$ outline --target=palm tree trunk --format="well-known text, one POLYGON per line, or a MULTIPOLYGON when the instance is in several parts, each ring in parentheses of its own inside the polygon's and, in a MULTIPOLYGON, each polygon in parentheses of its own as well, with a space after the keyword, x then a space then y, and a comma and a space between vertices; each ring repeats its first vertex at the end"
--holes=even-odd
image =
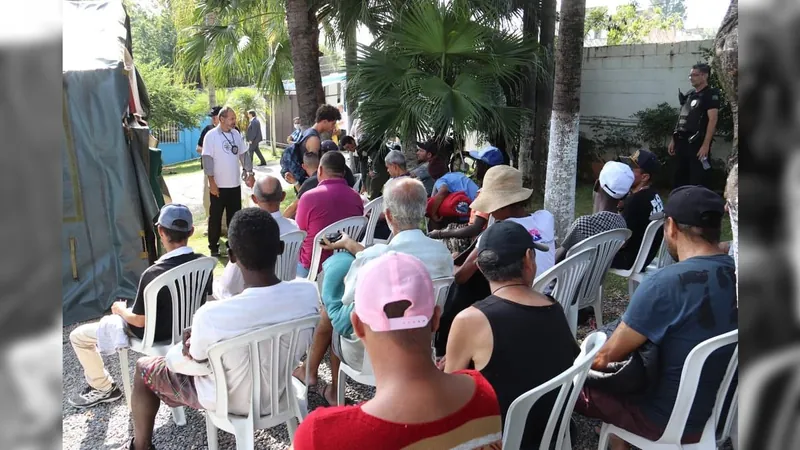
POLYGON ((723 85, 727 98, 730 103, 733 117, 733 143, 731 153, 728 159, 727 166, 728 171, 738 162, 738 0, 732 0, 718 32, 714 44, 715 56, 714 60, 715 70, 718 70, 720 81, 723 85))
MULTIPOLYGON (((346 80, 349 81, 353 79, 357 69, 357 31, 355 25, 348 30, 344 45, 345 55, 346 80)), ((348 88, 346 91, 345 100, 346 108, 350 123, 347 125, 350 126, 355 118, 354 115, 358 104, 356 98, 348 88)), ((349 135, 352 130, 347 130, 349 135)))
POLYGON ((559 37, 556 54, 553 111, 550 128, 550 141, 553 150, 548 152, 544 207, 555 216, 556 233, 557 239, 563 239, 566 231, 574 217, 575 203, 577 152, 579 129, 580 95, 585 6, 587 0, 562 0, 561 7, 559 37))
POLYGON ((286 0, 286 9, 287 23, 291 46, 296 93, 301 124, 305 127, 311 127, 315 121, 315 114, 318 107, 325 102, 325 97, 321 79, 321 73, 319 63, 319 25, 314 11, 307 0, 286 0))
POLYGON ((544 54, 544 75, 537 80, 536 87, 535 126, 532 154, 532 166, 534 198, 538 201, 544 196, 549 144, 549 132, 553 103, 554 50, 556 13, 556 0, 542 0, 540 15, 540 34, 539 43, 544 54))
POLYGON ((219 106, 217 104, 216 90, 212 83, 209 80, 206 84, 206 88, 208 93, 209 102, 209 106, 212 110, 215 106, 219 106))
MULTIPOLYGON (((535 134, 535 118, 531 116, 522 121, 518 157, 518 168, 523 176, 523 184, 528 187, 533 185, 533 155, 532 151, 535 134)), ((529 42, 538 42, 539 26, 538 21, 538 1, 528 0, 523 3, 523 20, 522 27, 524 39, 529 42)), ((522 87, 521 107, 529 111, 534 111, 536 106, 537 85, 537 73, 533 70, 527 70, 526 78, 522 87)))

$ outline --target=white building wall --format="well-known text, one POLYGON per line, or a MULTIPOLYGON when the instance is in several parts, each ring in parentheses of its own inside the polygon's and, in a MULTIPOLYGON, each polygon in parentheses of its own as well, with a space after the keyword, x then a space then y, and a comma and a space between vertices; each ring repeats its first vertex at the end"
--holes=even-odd
MULTIPOLYGON (((633 126, 637 121, 630 116, 639 111, 666 102, 678 109, 678 88, 684 93, 691 88, 688 78, 691 66, 703 60, 701 48, 712 48, 712 40, 655 44, 626 45, 584 48, 584 58, 582 70, 581 109, 581 132, 589 137, 593 136, 592 126, 602 122, 633 126)), ((714 158, 722 158, 730 152, 731 144, 718 138, 713 145, 714 158)))
MULTIPOLYGON (((692 66, 703 60, 701 48, 711 48, 714 42, 710 40, 671 43, 626 45, 584 48, 583 55, 580 120, 580 131, 590 138, 594 135, 592 128, 600 122, 618 125, 634 126, 637 121, 630 116, 639 111, 666 102, 679 109, 678 89, 685 93, 691 88, 688 77, 692 66)), ((724 158, 729 154, 732 145, 720 138, 713 143, 713 157, 724 158)), ((473 149, 486 145, 474 135, 467 137, 465 149, 473 149)))

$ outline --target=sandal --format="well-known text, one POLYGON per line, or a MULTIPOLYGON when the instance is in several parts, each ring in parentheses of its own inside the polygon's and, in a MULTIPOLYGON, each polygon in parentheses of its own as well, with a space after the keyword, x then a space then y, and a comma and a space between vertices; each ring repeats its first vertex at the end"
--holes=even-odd
POLYGON ((332 403, 325 394, 329 392, 329 388, 333 387, 331 384, 324 383, 316 386, 314 392, 321 397, 324 402, 327 406, 337 406, 339 400, 335 399, 332 403))

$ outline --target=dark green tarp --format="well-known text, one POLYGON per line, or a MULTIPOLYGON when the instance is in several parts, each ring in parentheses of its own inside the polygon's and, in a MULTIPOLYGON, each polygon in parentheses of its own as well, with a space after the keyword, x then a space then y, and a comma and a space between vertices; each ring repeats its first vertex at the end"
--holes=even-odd
MULTIPOLYGON (((152 220, 159 211, 147 172, 150 166, 147 127, 123 127, 130 95, 129 81, 124 62, 125 49, 130 44, 130 33, 126 23, 127 16, 120 1, 77 2, 67 1, 63 3, 63 82, 64 86, 63 109, 66 141, 62 151, 63 167, 62 283, 63 319, 65 325, 101 316, 117 298, 132 298, 135 294, 139 277, 155 256, 152 220)), ((147 105, 146 92, 141 88, 142 105, 147 105)))

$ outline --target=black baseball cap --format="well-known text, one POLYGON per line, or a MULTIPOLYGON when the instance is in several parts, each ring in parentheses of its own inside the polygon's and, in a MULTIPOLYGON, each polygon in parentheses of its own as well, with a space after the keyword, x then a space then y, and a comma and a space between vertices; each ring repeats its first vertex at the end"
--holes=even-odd
POLYGON ((534 241, 530 233, 522 225, 509 220, 494 223, 479 236, 477 247, 478 255, 485 250, 491 250, 497 254, 499 259, 499 264, 510 264, 518 261, 522 259, 528 249, 533 249, 545 252, 550 251, 548 246, 534 241))
POLYGON ((214 117, 218 116, 222 108, 221 106, 214 106, 210 111, 208 114, 208 117, 214 117))
POLYGON ((670 217, 679 224, 708 228, 715 228, 721 226, 725 203, 722 197, 714 192, 702 186, 682 186, 671 192, 662 212, 651 215, 650 219, 655 220, 670 217))
POLYGON ((330 151, 338 151, 339 149, 338 145, 333 141, 331 140, 326 140, 321 142, 321 153, 324 153, 330 151))
POLYGON ((661 164, 656 155, 648 150, 641 149, 636 151, 634 154, 629 157, 623 157, 622 159, 633 169, 639 168, 639 169, 648 174, 653 175, 657 174, 661 168, 661 164))

